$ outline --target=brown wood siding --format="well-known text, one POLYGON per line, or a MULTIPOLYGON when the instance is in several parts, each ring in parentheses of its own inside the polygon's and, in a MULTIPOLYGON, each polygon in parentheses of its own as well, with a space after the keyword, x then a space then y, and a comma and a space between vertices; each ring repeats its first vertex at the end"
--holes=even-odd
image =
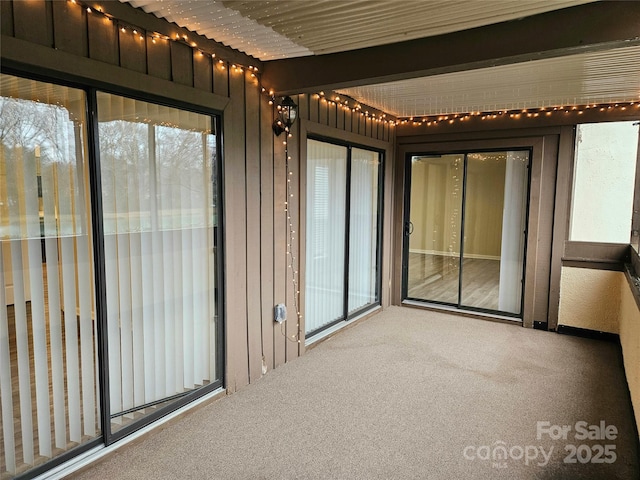
POLYGON ((47 46, 53 46, 53 26, 51 9, 52 5, 43 0, 24 2, 25 1, 13 2, 13 9, 14 19, 13 23, 14 31, 14 35, 18 38, 42 45, 47 46))
POLYGON ((8 36, 14 36, 13 17, 13 7, 12 2, 0 1, 0 34, 8 36))
POLYGON ((260 202, 260 270, 261 278, 260 285, 262 328, 262 349, 264 360, 264 365, 268 371, 274 368, 274 337, 275 333, 274 310, 275 301, 274 296, 274 155, 274 135, 271 127, 272 117, 272 108, 268 103, 267 98, 263 96, 260 100, 260 147, 261 151, 260 160, 261 193, 260 202))
MULTIPOLYGON (((53 16, 54 38, 55 48, 81 56, 88 56, 88 50, 86 20, 86 11, 78 8, 68 2, 53 2, 53 16)), ((1 2, 4 4, 9 2, 1 2)))
POLYGON ((258 87, 253 85, 249 74, 244 73, 249 79, 245 81, 246 87, 245 96, 246 100, 245 111, 245 143, 246 173, 245 177, 246 199, 246 229, 247 281, 246 292, 257 292, 246 296, 248 325, 248 345, 250 382, 262 377, 262 307, 259 297, 261 278, 260 220, 261 216, 260 193, 261 182, 260 159, 260 93, 258 87))
POLYGON ((154 43, 151 38, 147 38, 147 47, 146 51, 147 55, 147 60, 148 74, 165 80, 171 80, 171 53, 169 41, 163 39, 159 39, 154 43))
POLYGON ((117 29, 119 47, 120 65, 124 68, 142 73, 147 73, 146 37, 143 32, 138 32, 134 34, 132 31, 125 29, 117 29))
MULTIPOLYGON (((167 103, 182 102, 219 111, 223 119, 224 168, 226 327, 226 387, 232 392, 261 377, 263 373, 294 359, 304 352, 304 316, 298 328, 292 272, 288 267, 285 201, 289 202, 295 231, 293 248, 300 280, 304 278, 305 167, 307 129, 301 129, 302 122, 317 126, 321 135, 338 139, 346 135, 354 143, 366 145, 372 142, 379 148, 379 128, 370 129, 368 138, 351 134, 352 124, 357 131, 364 118, 360 113, 331 104, 315 95, 292 96, 300 107, 300 121, 294 127, 289 149, 293 198, 287 199, 284 136, 275 137, 272 130, 274 112, 256 79, 248 72, 239 72, 230 67, 234 62, 261 66, 260 62, 207 40, 124 4, 108 4, 110 11, 120 22, 109 19, 68 2, 48 2, 36 0, 32 2, 0 1, 2 20, 2 64, 33 72, 45 69, 61 79, 69 76, 81 83, 110 86, 166 98, 167 103), (154 43, 150 32, 171 35, 186 33, 202 48, 212 44, 217 57, 203 56, 185 44, 158 38, 154 43), (274 322, 274 304, 287 304, 288 321, 282 326, 274 322), (134 26, 143 34, 143 40, 133 34, 134 26), (298 329, 302 332, 301 343, 297 342, 298 329)), ((384 147, 387 151, 387 172, 391 171, 393 135, 389 135, 384 147)), ((390 181, 387 177, 385 211, 390 212, 390 181)), ((383 281, 383 298, 388 302, 389 281, 383 281)), ((391 252, 391 242, 384 240, 385 252, 391 252)), ((388 258, 383 269, 388 273, 391 264, 388 258)), ((299 284, 302 303, 305 289, 299 284)))

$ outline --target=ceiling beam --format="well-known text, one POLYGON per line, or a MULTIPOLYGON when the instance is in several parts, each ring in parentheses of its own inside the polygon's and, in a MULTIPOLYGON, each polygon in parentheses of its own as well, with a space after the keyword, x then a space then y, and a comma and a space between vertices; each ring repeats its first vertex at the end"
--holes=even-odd
POLYGON ((368 48, 315 56, 268 61, 263 63, 262 84, 279 95, 314 92, 394 81, 541 59, 640 44, 640 2, 622 1, 605 1, 585 4, 510 21, 437 36, 368 48))

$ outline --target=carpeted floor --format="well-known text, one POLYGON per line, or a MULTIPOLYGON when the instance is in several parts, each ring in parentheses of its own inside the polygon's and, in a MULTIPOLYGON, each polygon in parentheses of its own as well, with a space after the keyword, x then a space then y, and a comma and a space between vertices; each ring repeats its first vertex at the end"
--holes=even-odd
POLYGON ((270 373, 256 383, 208 405, 122 449, 74 477, 80 479, 370 479, 640 479, 638 440, 619 352, 615 344, 520 328, 515 326, 407 308, 393 307, 340 333, 309 351, 301 358, 270 373), (570 426, 565 438, 551 439, 565 425, 570 426), (580 439, 584 429, 601 439, 580 439), (605 432, 597 432, 598 427, 605 421, 605 432))

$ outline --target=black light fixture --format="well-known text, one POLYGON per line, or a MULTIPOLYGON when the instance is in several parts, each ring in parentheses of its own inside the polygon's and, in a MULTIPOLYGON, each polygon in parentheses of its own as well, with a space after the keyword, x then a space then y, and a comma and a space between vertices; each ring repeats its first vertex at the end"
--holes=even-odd
POLYGON ((274 122, 272 127, 276 136, 278 136, 284 132, 289 130, 297 118, 297 111, 298 107, 294 101, 289 96, 285 96, 282 101, 281 104, 277 106, 277 117, 274 122))

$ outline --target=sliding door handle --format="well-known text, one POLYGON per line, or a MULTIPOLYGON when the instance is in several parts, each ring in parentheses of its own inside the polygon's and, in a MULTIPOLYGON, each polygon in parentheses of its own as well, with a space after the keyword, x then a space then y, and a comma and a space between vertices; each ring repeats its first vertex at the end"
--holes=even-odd
POLYGON ((412 234, 414 230, 414 226, 412 222, 410 221, 409 221, 405 223, 405 235, 407 235, 407 236, 412 234))

